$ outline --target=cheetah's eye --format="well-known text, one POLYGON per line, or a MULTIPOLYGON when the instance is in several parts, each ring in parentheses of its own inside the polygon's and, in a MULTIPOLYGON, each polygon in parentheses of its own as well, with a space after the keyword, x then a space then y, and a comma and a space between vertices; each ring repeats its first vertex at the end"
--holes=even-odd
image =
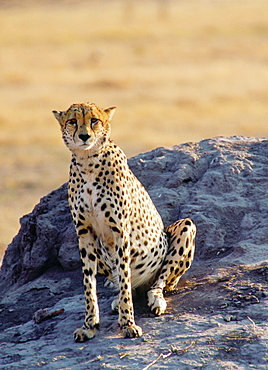
POLYGON ((97 122, 98 124, 99 119, 95 118, 91 118, 91 124, 92 126, 96 124, 97 122))
POLYGON ((72 125, 76 125, 77 124, 77 120, 74 118, 70 119, 66 122, 72 125))

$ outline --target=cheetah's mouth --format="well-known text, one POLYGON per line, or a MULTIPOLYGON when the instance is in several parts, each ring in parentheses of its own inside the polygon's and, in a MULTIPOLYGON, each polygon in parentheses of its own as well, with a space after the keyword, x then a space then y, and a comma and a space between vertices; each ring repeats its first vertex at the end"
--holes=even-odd
POLYGON ((79 142, 78 145, 79 148, 82 149, 88 150, 89 149, 93 146, 93 143, 81 142, 79 142))

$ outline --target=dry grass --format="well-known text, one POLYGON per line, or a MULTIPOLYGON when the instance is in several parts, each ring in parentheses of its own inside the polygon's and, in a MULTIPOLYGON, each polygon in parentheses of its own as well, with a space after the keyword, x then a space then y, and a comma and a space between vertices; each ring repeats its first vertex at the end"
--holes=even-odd
POLYGON ((18 218, 31 210, 40 197, 67 180, 69 155, 61 141, 59 128, 51 113, 51 109, 65 109, 74 101, 90 101, 104 107, 117 104, 118 110, 113 123, 113 137, 129 156, 160 146, 171 145, 218 135, 230 135, 267 136, 268 66, 268 2, 262 0, 234 1, 223 0, 215 1, 168 1, 167 16, 159 16, 160 1, 103 1, 72 2, 56 2, 28 3, 24 6, 0 7, 1 47, 0 90, 1 94, 0 107, 1 143, 0 152, 1 200, 0 227, 2 249, 11 239, 18 230, 18 218))

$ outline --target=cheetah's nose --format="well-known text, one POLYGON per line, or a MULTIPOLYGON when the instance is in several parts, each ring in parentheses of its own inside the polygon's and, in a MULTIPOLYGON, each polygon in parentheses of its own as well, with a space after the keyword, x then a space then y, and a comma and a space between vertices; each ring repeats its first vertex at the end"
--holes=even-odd
POLYGON ((82 141, 86 142, 90 137, 88 134, 80 134, 79 137, 82 141))

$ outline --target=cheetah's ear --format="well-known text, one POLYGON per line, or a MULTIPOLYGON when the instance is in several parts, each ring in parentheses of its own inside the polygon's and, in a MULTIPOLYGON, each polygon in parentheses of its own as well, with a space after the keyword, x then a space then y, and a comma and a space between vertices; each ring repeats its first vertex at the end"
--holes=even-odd
POLYGON ((111 107, 106 109, 105 110, 106 114, 107 113, 109 120, 110 122, 115 112, 116 108, 117 107, 111 107))
POLYGON ((57 120, 60 122, 60 118, 63 112, 54 110, 52 112, 57 120))

